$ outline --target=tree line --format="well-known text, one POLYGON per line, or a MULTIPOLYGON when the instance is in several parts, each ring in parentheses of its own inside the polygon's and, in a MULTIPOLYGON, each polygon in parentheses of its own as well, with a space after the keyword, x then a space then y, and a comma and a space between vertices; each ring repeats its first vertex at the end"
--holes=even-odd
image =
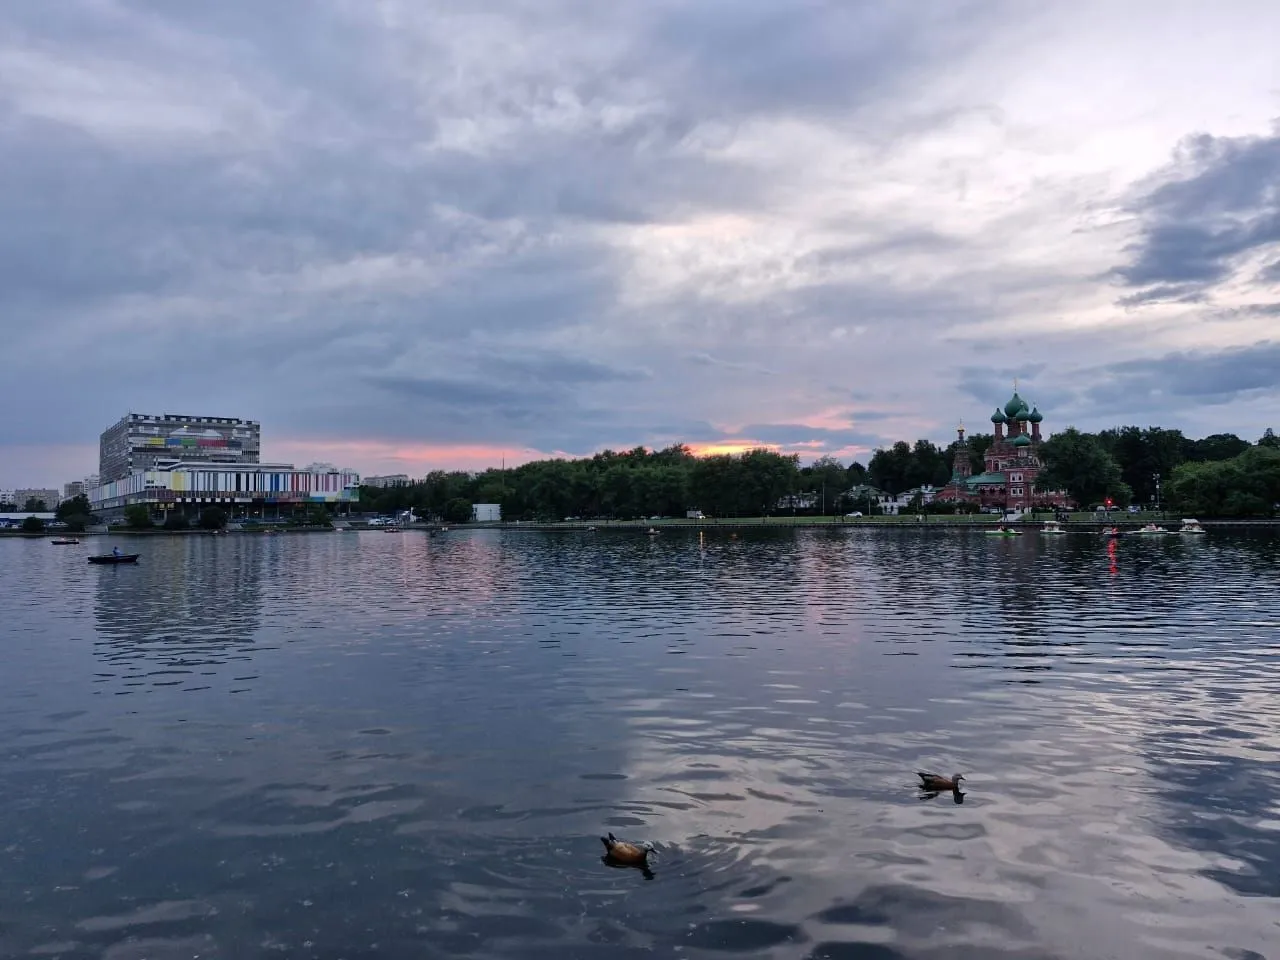
MULTIPOLYGON (((720 517, 769 515, 782 512, 839 514, 854 509, 873 512, 866 494, 870 488, 896 496, 923 485, 944 486, 951 476, 957 444, 942 448, 925 438, 911 444, 903 441, 875 450, 866 465, 825 456, 804 467, 797 457, 765 449, 698 457, 682 443, 660 449, 607 450, 587 458, 538 460, 507 469, 491 468, 480 472, 434 471, 417 483, 392 488, 361 488, 363 509, 387 514, 411 509, 418 515, 458 523, 470 520, 473 503, 496 503, 507 520, 616 519, 685 516, 689 510, 720 517)), ((1163 505, 1209 516, 1271 514, 1280 494, 1272 485, 1273 460, 1280 456, 1280 442, 1270 429, 1255 445, 1230 433, 1191 440, 1177 430, 1126 426, 1089 434, 1070 428, 1053 435, 1040 447, 1045 466, 1038 485, 1042 489, 1064 489, 1084 509, 1109 499, 1117 506, 1154 504, 1158 482, 1163 505)), ((973 474, 983 472, 983 455, 994 439, 989 433, 970 436, 966 444, 973 474)))
POLYGON ((1071 428, 1053 435, 1040 450, 1046 468, 1037 479, 1038 489, 1065 489, 1082 509, 1110 500, 1117 506, 1157 504, 1189 514, 1209 516, 1272 516, 1280 502, 1280 439, 1269 427, 1255 444, 1232 434, 1216 434, 1200 439, 1189 439, 1177 430, 1128 426, 1090 434, 1071 428))
POLYGON ((588 458, 540 460, 503 470, 493 468, 480 472, 434 471, 420 482, 394 488, 361 488, 361 504, 367 509, 384 513, 412 509, 418 514, 460 523, 469 520, 473 503, 500 503, 504 519, 557 520, 568 517, 630 519, 642 517, 681 517, 697 509, 710 516, 755 516, 777 512, 780 499, 792 494, 812 495, 815 505, 804 511, 839 510, 845 505, 847 491, 867 481, 867 471, 859 462, 847 466, 829 456, 802 467, 798 457, 764 449, 698 457, 683 443, 655 451, 640 447, 625 451, 607 450, 588 458))

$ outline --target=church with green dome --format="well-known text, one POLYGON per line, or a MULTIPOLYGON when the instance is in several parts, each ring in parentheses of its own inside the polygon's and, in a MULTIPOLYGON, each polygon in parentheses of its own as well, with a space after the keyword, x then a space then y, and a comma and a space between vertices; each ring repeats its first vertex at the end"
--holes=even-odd
POLYGON ((957 429, 958 439, 951 480, 937 494, 934 499, 975 504, 983 508, 998 508, 1005 512, 1022 512, 1034 506, 1064 507, 1069 505, 1066 493, 1059 491, 1037 491, 1035 481, 1042 468, 1038 454, 1042 441, 1041 431, 1042 415, 1035 406, 1031 406, 1019 395, 1015 386, 1014 395, 1001 407, 997 407, 990 417, 993 429, 993 440, 984 453, 984 471, 976 476, 972 472, 970 453, 963 425, 957 429))

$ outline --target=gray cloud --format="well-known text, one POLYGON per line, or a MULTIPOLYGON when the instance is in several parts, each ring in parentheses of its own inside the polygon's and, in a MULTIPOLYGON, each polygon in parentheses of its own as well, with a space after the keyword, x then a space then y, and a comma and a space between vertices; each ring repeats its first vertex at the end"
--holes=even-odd
MULTIPOLYGON (((1013 374, 1036 381, 1036 401, 1093 402, 1056 378, 1088 361, 1091 334, 1069 343, 1045 370, 1037 351, 1056 311, 1094 283, 1068 264, 1007 255, 1088 191, 1055 183, 978 234, 922 201, 950 191, 981 205, 983 158, 950 157, 953 130, 1017 147, 1018 131, 989 96, 961 89, 1040 17, 1012 3, 806 3, 784 9, 770 0, 661 0, 640 4, 448 0, 264 5, 256 0, 160 5, 144 0, 16 0, 0 9, 0 321, 10 415, 0 419, 0 446, 96 443, 97 432, 128 409, 197 409, 262 419, 268 438, 529 448, 587 454, 604 445, 707 443, 735 435, 828 451, 950 428, 956 399, 973 397, 977 413, 1004 399, 1013 374), (1027 317, 1018 335, 976 344, 956 329, 1010 316, 1027 317), (856 403, 849 431, 800 426, 856 403)), ((1266 241, 1276 199, 1259 186, 1275 173, 1274 139, 1203 139, 1137 203, 1145 232, 1122 276, 1136 306, 1156 296, 1190 306, 1236 257, 1266 241)), ((1137 367, 1096 375, 1143 383, 1152 373, 1137 367)), ((11 484, 44 482, 0 461, 11 484)))
POLYGON ((1280 342, 1264 341, 1251 346, 1217 351, 1195 351, 1171 353, 1158 358, 1127 361, 1102 366, 1093 371, 1091 378, 1095 383, 1085 392, 1088 399, 1099 406, 1120 405, 1131 408, 1146 403, 1181 405, 1189 401, 1201 404, 1220 404, 1234 402, 1260 393, 1268 394, 1280 391, 1280 342))
POLYGON ((1187 139, 1170 169, 1161 173, 1161 182, 1138 199, 1133 208, 1143 221, 1139 240, 1130 247, 1131 261, 1113 272, 1125 285, 1147 289, 1124 300, 1130 304, 1144 301, 1191 298, 1229 277, 1242 256, 1280 242, 1280 196, 1275 187, 1280 180, 1280 126, 1269 136, 1219 137, 1203 134, 1187 139))

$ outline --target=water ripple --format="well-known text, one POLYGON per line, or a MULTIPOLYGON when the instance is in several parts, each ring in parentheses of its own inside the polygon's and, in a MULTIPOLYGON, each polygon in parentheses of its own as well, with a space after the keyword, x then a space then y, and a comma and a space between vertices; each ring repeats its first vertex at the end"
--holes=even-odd
POLYGON ((1109 540, 1089 535, 999 540, 957 530, 764 530, 743 533, 495 532, 143 538, 137 568, 89 568, 81 553, 37 540, 0 540, 0 576, 23 601, 9 612, 0 694, 0 812, 7 827, 0 883, 0 955, 81 957, 282 956, 692 957, 879 958, 1267 957, 1280 955, 1280 713, 1280 538, 1265 533, 1109 540), (649 871, 608 868, 598 836, 605 832, 654 842, 649 871), (964 797, 919 795, 915 770, 966 773, 964 797))

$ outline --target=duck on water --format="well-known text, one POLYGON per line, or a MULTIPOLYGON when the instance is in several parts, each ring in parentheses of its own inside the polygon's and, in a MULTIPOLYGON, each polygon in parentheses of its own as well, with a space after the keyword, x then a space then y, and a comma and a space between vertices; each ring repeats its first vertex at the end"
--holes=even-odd
POLYGON ((955 803, 963 803, 964 794, 960 789, 960 782, 965 779, 964 775, 957 773, 949 777, 927 772, 917 772, 921 780, 920 788, 922 792, 921 799, 933 799, 943 792, 951 792, 955 803))
POLYGON ((606 852, 602 859, 607 865, 619 867, 636 867, 643 871, 647 879, 651 879, 653 875, 648 865, 648 855, 654 848, 651 842, 636 843, 617 839, 610 831, 608 835, 600 838, 606 852))

